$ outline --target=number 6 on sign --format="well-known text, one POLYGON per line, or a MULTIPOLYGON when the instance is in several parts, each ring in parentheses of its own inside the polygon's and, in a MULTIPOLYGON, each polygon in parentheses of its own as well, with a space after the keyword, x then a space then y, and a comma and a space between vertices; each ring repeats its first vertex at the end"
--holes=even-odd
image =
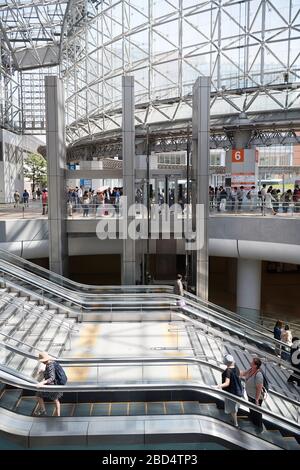
POLYGON ((235 149, 237 150, 232 150, 232 163, 240 163, 244 162, 244 149, 235 149))

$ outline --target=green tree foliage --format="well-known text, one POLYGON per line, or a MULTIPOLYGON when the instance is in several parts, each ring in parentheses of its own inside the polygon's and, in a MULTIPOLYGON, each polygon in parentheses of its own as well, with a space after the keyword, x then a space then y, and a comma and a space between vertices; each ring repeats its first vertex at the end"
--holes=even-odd
POLYGON ((30 179, 32 183, 32 191, 35 191, 36 185, 44 188, 47 184, 47 163, 43 156, 39 154, 30 154, 24 161, 24 176, 30 179))

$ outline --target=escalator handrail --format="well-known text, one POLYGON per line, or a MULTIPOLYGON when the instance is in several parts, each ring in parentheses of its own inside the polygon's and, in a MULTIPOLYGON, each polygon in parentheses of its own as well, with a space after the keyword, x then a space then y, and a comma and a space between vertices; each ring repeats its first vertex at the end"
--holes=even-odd
MULTIPOLYGON (((86 302, 84 306, 80 303, 80 299, 77 298, 75 302, 74 297, 71 300, 73 304, 77 305, 81 313, 88 309, 87 304, 90 304, 95 309, 99 310, 105 305, 110 305, 112 310, 112 305, 118 304, 117 300, 113 302, 101 301, 101 306, 97 305, 96 301, 90 302, 92 301, 86 302)), ((290 347, 284 343, 250 327, 249 328, 256 336, 256 338, 250 338, 255 342, 259 342, 257 335, 261 336, 271 344, 279 346, 283 346, 290 349, 290 347)), ((62 293, 60 289, 52 283, 48 280, 46 286, 43 280, 42 290, 49 291, 57 296, 58 296, 57 290, 60 290, 59 296, 64 297, 68 301, 70 301, 69 292, 62 293), (49 287, 49 283, 52 285, 49 287)), ((234 323, 239 328, 241 328, 241 323, 235 320, 224 317, 220 314, 215 312, 204 306, 203 305, 202 310, 206 311, 209 315, 213 316, 228 323, 234 323)), ((167 302, 164 298, 165 303, 164 308, 169 308, 177 306, 178 301, 181 297, 174 294, 169 294, 170 298, 167 302), (171 306, 170 299, 174 302, 171 306)), ((162 305, 162 301, 147 301, 143 300, 143 302, 140 301, 134 302, 134 306, 142 307, 143 306, 149 305, 153 307, 162 305)), ((6 266, 6 270, 9 270, 9 273, 15 277, 23 279, 23 273, 18 272, 18 268, 6 266)), ((39 289, 41 287, 40 283, 41 281, 38 276, 30 274, 29 276, 31 283, 36 285, 39 289)), ((61 304, 50 298, 50 302, 68 311, 73 311, 73 309, 61 304)), ((188 302, 192 303, 192 307, 196 308, 198 312, 192 312, 198 315, 202 313, 200 307, 194 302, 189 300, 188 302)), ((272 357, 275 362, 281 363, 285 361, 280 360, 280 362, 276 356, 265 354, 272 357)), ((150 298, 154 297, 149 294, 142 294, 143 297, 150 298)), ((245 336, 245 332, 243 331, 239 333, 245 336)), ((34 292, 32 294, 38 296, 38 293, 34 292)), ((127 294, 126 299, 128 305, 128 296, 127 294)), ((123 302, 118 303, 122 306, 123 302)), ((289 368, 293 368, 292 367, 289 363, 289 368)), ((158 294, 160 299, 161 295, 162 294, 158 294)), ((22 285, 19 289, 22 290, 22 285)), ((67 289, 61 288, 65 291, 67 289)), ((1 259, 0 261, 0 267, 1 265, 1 259)), ((135 295, 136 300, 137 295, 135 295)))
POLYGON ((12 264, 14 263, 23 268, 23 270, 25 265, 29 272, 35 273, 37 272, 41 273, 40 276, 56 284, 55 278, 60 286, 65 284, 73 286, 74 291, 82 290, 101 291, 113 290, 114 291, 120 292, 125 289, 139 292, 145 290, 149 292, 155 291, 159 292, 163 292, 164 288, 167 291, 172 291, 172 287, 165 285, 161 285, 157 286, 153 285, 119 286, 111 285, 113 286, 97 286, 93 285, 83 284, 76 282, 44 268, 9 252, 0 248, 0 259, 8 258, 12 264))
POLYGON ((12 377, 7 374, 0 369, 0 380, 4 383, 13 387, 20 388, 32 391, 53 392, 76 392, 117 391, 178 391, 186 390, 204 394, 208 396, 216 398, 220 397, 221 399, 228 398, 236 402, 241 405, 272 418, 273 422, 279 422, 279 426, 291 429, 295 432, 299 433, 300 428, 300 424, 283 416, 279 416, 265 408, 260 407, 242 398, 233 395, 225 391, 195 382, 172 383, 170 382, 166 383, 158 382, 143 384, 111 384, 101 383, 101 386, 88 384, 72 386, 68 385, 60 386, 54 385, 50 385, 39 387, 37 385, 20 378, 12 377))
MULTIPOLYGON (((35 275, 30 275, 28 281, 30 280, 32 284, 54 295, 62 297, 67 301, 71 301, 75 305, 76 305, 81 313, 90 309, 100 310, 106 306, 110 306, 112 308, 117 305, 122 306, 124 302, 113 300, 114 301, 109 301, 101 299, 88 300, 83 303, 78 295, 76 297, 68 291, 64 288, 60 288, 49 281, 40 283, 40 279, 35 275), (98 305, 100 301, 102 305, 98 305)), ((163 300, 165 303, 164 308, 176 307, 178 301, 182 298, 175 294, 169 294, 167 300, 164 296, 162 300, 153 301, 153 294, 142 294, 143 299, 137 300, 136 301, 137 295, 134 296, 134 303, 133 300, 131 305, 140 307, 148 305, 155 307, 162 306, 163 300), (151 301, 146 302, 144 299, 151 298, 151 301), (174 302, 172 306, 170 301, 174 302)), ((227 318, 221 314, 212 310, 205 306, 200 307, 197 303, 189 299, 188 298, 188 303, 198 311, 197 314, 201 313, 201 309, 208 314, 226 322, 227 323, 232 323, 240 329, 241 327, 246 326, 242 322, 237 319, 227 318)), ((287 344, 275 339, 263 332, 247 325, 248 330, 254 334, 257 338, 253 338, 253 342, 258 341, 257 336, 260 336, 275 346, 283 346, 289 349, 291 348, 287 344)), ((13 267, 11 269, 6 267, 6 271, 11 275, 20 279, 23 279, 23 273, 21 273, 13 267)), ((50 299, 52 303, 68 311, 72 311, 73 309, 54 301, 54 299, 50 299)), ((156 297, 160 299, 165 294, 156 294, 155 299, 156 297)), ((125 298, 128 307, 128 299, 129 295, 125 294, 125 298)), ((38 293, 34 292, 32 294, 38 296, 38 293)), ((117 296, 123 298, 123 294, 117 296)), ((241 334, 246 335, 242 330, 241 334)), ((22 286, 20 286, 20 290, 22 290, 22 286)), ((276 360, 275 355, 273 360, 276 360)))
MULTIPOLYGON (((59 363, 65 367, 76 367, 80 366, 89 367, 93 366, 120 365, 126 366, 136 364, 173 364, 180 363, 207 366, 221 373, 224 371, 224 367, 207 361, 211 359, 216 360, 205 355, 205 360, 195 357, 125 357, 83 358, 59 358, 59 363)), ((270 388, 269 392, 282 399, 298 406, 300 405, 300 401, 294 399, 278 392, 270 388)), ((37 357, 25 351, 17 351, 17 353, 31 359, 39 360, 37 357)), ((26 379, 29 378, 20 372, 19 374, 26 379)), ((4 365, 6 371, 11 368, 4 365)), ((3 344, 4 348, 6 345, 0 342, 0 348, 3 344)), ((4 366, 0 364, 0 372, 4 366)), ((10 350, 18 348, 9 347, 10 350)), ((58 359, 51 355, 54 360, 58 359)), ((12 369, 13 372, 16 372, 12 369)))
MULTIPOLYGON (((238 318, 236 313, 230 310, 216 304, 207 300, 204 300, 197 296, 185 290, 183 296, 186 298, 190 298, 197 303, 210 307, 218 311, 218 313, 223 312, 227 317, 228 315, 234 319, 238 318)), ((258 323, 252 320, 242 317, 240 317, 241 322, 258 326, 258 323)), ((275 326, 275 322, 279 319, 275 319, 268 316, 260 315, 260 320, 267 321, 273 321, 275 326)), ((289 325, 294 327, 300 329, 300 323, 295 323, 288 321, 289 325)), ((259 326, 267 330, 273 334, 273 330, 261 324, 259 326)))
MULTIPOLYGON (((95 304, 100 301, 103 306, 108 305, 117 304, 117 302, 114 298, 114 302, 103 300, 104 297, 98 298, 90 294, 90 298, 87 300, 83 300, 80 295, 72 293, 61 286, 57 286, 50 281, 45 282, 44 279, 42 283, 39 277, 31 274, 27 280, 29 280, 37 287, 55 294, 56 296, 59 292, 60 296, 64 297, 66 301, 70 301, 76 305, 81 309, 85 310, 88 306, 97 308, 101 310, 101 306, 95 304)), ((205 305, 201 307, 207 310, 206 311, 218 317, 222 315, 222 319, 226 321, 233 321, 239 327, 243 322, 237 320, 237 318, 229 319, 224 316, 218 312, 213 311, 205 305)), ((5 261, 5 265, 7 273, 24 280, 24 274, 20 272, 18 268, 16 270, 14 266, 8 266, 5 261)), ((267 334, 250 327, 255 333, 263 335, 276 344, 285 344, 280 341, 273 338, 268 337, 267 334)), ((167 295, 175 302, 181 299, 181 297, 171 293, 167 295)), ((199 309, 198 303, 190 299, 188 300, 195 308, 199 309)), ((169 298, 165 299, 164 294, 156 294, 159 300, 162 296, 165 301, 169 302, 169 298)), ((153 300, 153 294, 143 294, 146 298, 150 297, 153 300)), ((128 294, 124 294, 127 296, 125 298, 128 303, 128 294)), ((118 297, 124 297, 121 293, 118 297)), ((140 305, 139 300, 135 304, 140 305)), ((2 263, 0 259, 0 268, 2 263)), ((119 305, 123 305, 121 301, 119 305)), ((159 304, 160 300, 156 303, 159 304)), ((266 331, 270 331, 267 328, 266 331)), ((135 295, 136 300, 137 295, 135 295)))
MULTIPOLYGON (((71 290, 78 292, 78 290, 84 291, 88 290, 92 291, 91 295, 98 291, 102 291, 104 293, 110 290, 118 292, 128 291, 132 290, 132 293, 145 291, 151 293, 173 293, 173 287, 168 285, 157 285, 153 284, 149 285, 131 286, 98 286, 79 283, 69 279, 35 264, 27 260, 0 248, 0 259, 7 258, 12 262, 22 267, 26 266, 29 271, 34 273, 38 272, 43 278, 55 283, 57 282, 60 286, 65 285, 70 286, 71 290)), ((234 316, 235 313, 223 307, 217 305, 212 302, 204 300, 189 292, 184 291, 184 296, 194 298, 196 302, 199 302, 222 312, 227 315, 234 316)), ((277 321, 277 319, 261 315, 262 320, 266 319, 266 321, 277 321)), ((289 320, 289 325, 300 329, 300 324, 291 322, 289 320)), ((250 320, 244 319, 246 321, 251 324, 257 324, 250 320)))
MULTIPOLYGON (((265 334, 250 328, 256 337, 250 338, 255 342, 259 342, 257 335, 261 336, 271 344, 279 345, 289 348, 286 344, 272 338, 265 334)), ((202 310, 210 315, 226 322, 227 323, 233 323, 240 329, 242 324, 233 319, 223 318, 221 314, 212 311, 206 307, 202 307, 202 310)), ((174 294, 169 294, 170 299, 164 306, 164 308, 173 308, 181 298, 181 297, 174 294), (172 306, 170 300, 173 300, 174 304, 172 306)), ((71 298, 69 291, 63 294, 67 301, 70 301, 78 306, 82 314, 83 310, 87 310, 87 307, 77 303, 78 298, 75 302, 73 295, 71 298)), ((162 307, 162 302, 161 300, 156 303, 152 300, 150 302, 135 302, 134 305, 140 307, 147 305, 158 308, 156 306, 162 307)), ((18 272, 18 268, 6 266, 6 269, 10 269, 10 274, 23 280, 23 273, 18 272)), ((40 288, 40 277, 33 275, 29 275, 31 282, 40 288)), ((47 286, 42 286, 46 292, 46 287, 59 298, 57 291, 57 287, 50 282, 51 286, 50 289, 47 281, 47 286)), ((50 299, 50 301, 57 306, 63 308, 68 311, 73 311, 73 309, 54 301, 54 299, 50 299)), ((200 315, 202 312, 198 305, 191 301, 189 301, 197 310, 196 315, 200 315)), ((107 305, 111 306, 112 311, 112 305, 117 303, 116 301, 112 302, 102 301, 102 306, 107 305)), ((280 364, 285 361, 278 360, 277 356, 270 355, 274 361, 280 364)), ((153 299, 154 295, 156 299, 156 295, 142 294, 141 297, 149 298, 153 299)), ((99 310, 101 307, 96 305, 94 308, 99 310)), ((90 304, 95 306, 95 302, 88 302, 90 304)), ((239 333, 245 336, 245 332, 243 331, 239 333)), ((126 301, 128 304, 128 295, 126 295, 126 301)), ((250 337, 249 334, 249 328, 247 331, 247 336, 250 337)), ((38 296, 38 293, 34 292, 32 294, 38 296)), ((119 302, 119 305, 123 306, 123 302, 119 302)), ((62 291, 58 294, 62 297, 62 291)), ((19 289, 22 290, 22 285, 19 289)), ((62 288, 65 292, 66 289, 62 288)), ((160 294, 158 294, 158 295, 160 299, 160 294)), ((268 353, 264 354, 268 356, 268 353)), ((291 368, 289 363, 289 368, 291 368)))

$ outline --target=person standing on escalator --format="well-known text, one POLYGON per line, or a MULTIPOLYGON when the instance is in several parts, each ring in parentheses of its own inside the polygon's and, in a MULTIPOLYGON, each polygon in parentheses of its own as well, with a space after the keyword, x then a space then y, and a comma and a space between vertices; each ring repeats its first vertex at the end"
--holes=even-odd
POLYGON ((177 275, 177 279, 175 282, 173 291, 175 295, 182 297, 181 299, 177 301, 177 304, 178 306, 183 308, 185 306, 185 302, 183 298, 184 294, 184 290, 182 280, 182 275, 180 274, 177 275))
MULTIPOLYGON (((39 361, 46 366, 43 374, 45 378, 36 385, 40 387, 47 385, 57 385, 56 373, 55 362, 53 358, 46 352, 39 353, 39 361)), ((54 402, 55 406, 56 416, 60 416, 60 403, 59 399, 64 395, 60 392, 50 392, 38 392, 36 396, 37 396, 38 404, 39 405, 38 410, 34 413, 37 415, 42 416, 46 415, 46 411, 45 407, 44 398, 54 402)))
MULTIPOLYGON (((216 387, 222 389, 225 391, 239 397, 243 397, 243 389, 240 378, 240 373, 239 369, 235 364, 233 356, 228 353, 224 358, 224 363, 227 367, 222 373, 222 383, 216 387)), ((234 426, 238 428, 237 413, 239 408, 239 404, 233 400, 225 398, 224 405, 225 403, 225 413, 232 416, 234 426)))
MULTIPOLYGON (((246 390, 249 402, 258 406, 262 407, 263 397, 263 393, 264 377, 261 368, 262 362, 259 358, 255 357, 251 363, 251 368, 245 371, 241 371, 240 376, 245 378, 246 390)), ((257 427, 259 432, 263 432, 263 425, 262 414, 256 410, 250 409, 250 419, 257 427)))

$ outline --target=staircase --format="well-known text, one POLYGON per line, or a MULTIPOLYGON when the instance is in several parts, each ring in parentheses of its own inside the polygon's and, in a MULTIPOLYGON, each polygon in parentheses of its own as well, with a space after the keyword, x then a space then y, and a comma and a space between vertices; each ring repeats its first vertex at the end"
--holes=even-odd
MULTIPOLYGON (((30 352, 37 356, 39 351, 47 350, 53 357, 58 357, 69 345, 72 334, 76 331, 76 320, 67 318, 64 313, 58 313, 57 309, 50 308, 38 305, 38 300, 33 300, 19 292, 12 292, 7 287, 0 289, 0 340, 3 345, 9 345, 20 348, 21 351, 30 352)), ((22 371, 26 375, 35 376, 37 365, 37 360, 26 358, 22 355, 6 350, 2 355, 2 364, 18 371, 22 371)))

